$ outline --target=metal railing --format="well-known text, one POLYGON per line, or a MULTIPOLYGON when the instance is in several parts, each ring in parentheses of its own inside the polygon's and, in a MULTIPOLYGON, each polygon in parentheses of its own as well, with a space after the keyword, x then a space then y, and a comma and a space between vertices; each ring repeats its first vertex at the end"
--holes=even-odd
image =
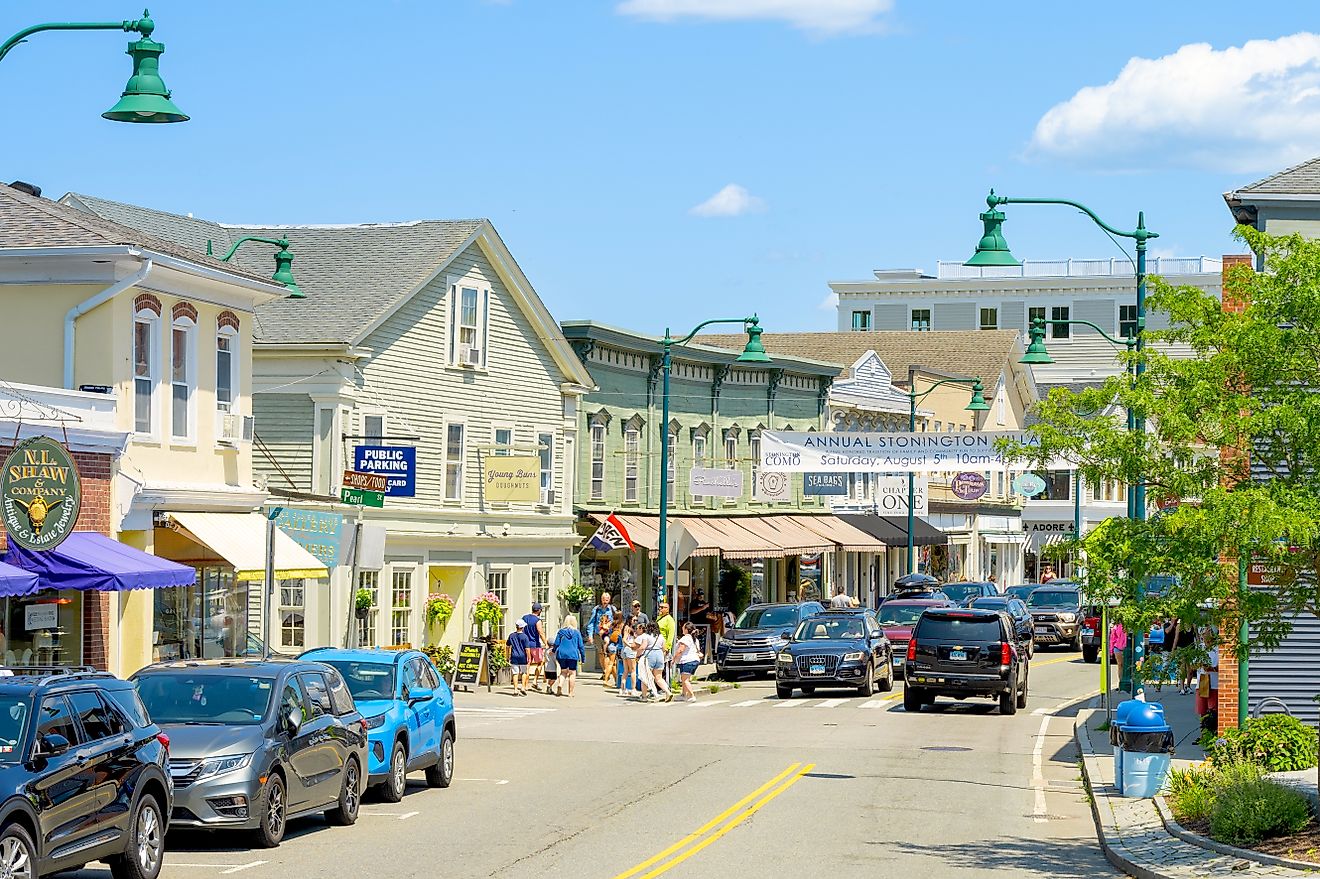
MULTIPOLYGON (((1124 277, 1134 275, 1133 263, 1123 256, 1113 258, 1085 259, 1025 260, 1018 266, 969 267, 958 261, 937 261, 937 279, 943 279, 1086 277, 1124 277)), ((1151 257, 1148 264, 1149 274, 1174 275, 1217 273, 1222 269, 1222 259, 1203 256, 1199 257, 1151 257)))

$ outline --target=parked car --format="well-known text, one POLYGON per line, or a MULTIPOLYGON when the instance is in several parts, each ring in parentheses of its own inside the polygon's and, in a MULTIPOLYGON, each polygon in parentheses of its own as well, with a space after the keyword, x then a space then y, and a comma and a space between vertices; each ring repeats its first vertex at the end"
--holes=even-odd
POLYGON ((937 579, 925 574, 914 573, 897 578, 890 593, 879 600, 881 605, 893 600, 919 599, 945 600, 949 597, 940 591, 941 585, 937 579))
POLYGON ((919 598, 921 599, 897 599, 884 603, 876 612, 878 622, 891 645, 892 653, 891 663, 896 674, 903 674, 908 644, 913 628, 923 612, 929 608, 954 607, 953 603, 944 599, 919 598))
POLYGON ((974 599, 971 603, 970 607, 1000 610, 1008 614, 1012 620, 1019 646, 1030 660, 1034 654, 1034 623, 1033 618, 1025 603, 1020 599, 1009 596, 988 596, 974 599))
POLYGON ((389 802, 399 802, 405 794, 407 773, 424 770, 427 786, 447 788, 453 780, 456 727, 452 691, 425 654, 415 650, 390 651, 377 649, 354 649, 316 648, 298 657, 325 663, 339 671, 367 725, 369 743, 368 786, 377 786, 383 799, 389 802))
POLYGON ((716 649, 716 668, 721 678, 747 673, 774 673, 776 654, 788 641, 803 619, 825 610, 820 602, 810 601, 791 604, 755 604, 745 609, 737 618, 732 629, 726 629, 716 649))
POLYGON ((966 606, 978 597, 996 596, 1000 595, 998 588, 993 582, 954 582, 942 584, 939 588, 951 601, 966 606))
POLYGON ((162 867, 165 834, 173 796, 168 773, 169 738, 151 720, 130 683, 89 667, 14 668, 11 675, 0 677, 0 845, 0 874, 11 879, 32 879, 54 873, 77 870, 91 860, 106 861, 114 879, 156 879, 162 867))
POLYGON ((915 713, 941 695, 962 700, 971 697, 997 698, 1001 715, 1011 715, 1027 704, 1029 664, 1026 657, 1018 648, 1009 615, 996 609, 929 609, 920 618, 908 646, 904 709, 915 713))
POLYGON ((1080 633, 1083 660, 1088 663, 1098 663, 1101 655, 1103 638, 1101 608, 1097 605, 1088 605, 1082 608, 1082 617, 1080 633))
POLYGON ((1033 617, 1035 629, 1035 641, 1037 645, 1064 645, 1074 652, 1081 649, 1082 614, 1080 593, 1075 585, 1066 583, 1062 585, 1051 583, 1034 590, 1028 598, 1027 605, 1033 617))
POLYGON ((367 756, 367 727, 338 671, 315 661, 239 659, 182 661, 152 665, 137 672, 132 679, 152 716, 168 734, 171 744, 170 769, 176 795, 169 826, 250 830, 259 847, 275 847, 282 841, 289 819, 324 811, 331 824, 352 825, 358 816, 367 756))
POLYGON ((1004 590, 1004 594, 1026 601, 1031 592, 1040 587, 1041 584, 1035 583, 1027 583, 1008 587, 1004 590))
POLYGON ((794 633, 792 641, 778 652, 776 664, 776 695, 781 699, 790 699, 795 688, 809 694, 819 687, 855 687, 861 696, 872 696, 878 684, 880 691, 891 691, 894 681, 891 647, 872 610, 867 609, 830 609, 804 619, 794 633))

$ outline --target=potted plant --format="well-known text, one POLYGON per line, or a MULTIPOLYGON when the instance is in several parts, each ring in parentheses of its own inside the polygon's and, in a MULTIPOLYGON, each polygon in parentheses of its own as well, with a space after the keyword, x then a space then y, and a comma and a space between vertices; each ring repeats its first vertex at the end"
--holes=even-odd
POLYGON ((454 608, 454 601, 448 594, 440 593, 433 593, 428 596, 425 606, 425 617, 428 625, 436 625, 443 628, 452 616, 454 608))
POLYGON ((479 637, 489 637, 497 633, 504 616, 504 609, 500 604, 497 596, 492 592, 488 592, 473 599, 472 616, 474 625, 479 637))
POLYGON ((452 679, 456 664, 452 646, 426 645, 422 650, 428 657, 446 683, 452 686, 452 679))
POLYGON ((506 685, 512 683, 512 673, 507 650, 507 645, 499 642, 493 642, 490 646, 488 657, 488 669, 493 685, 506 685))
POLYGON ((368 617, 370 609, 373 603, 373 598, 371 592, 364 588, 359 588, 355 594, 355 612, 358 619, 364 620, 368 617))
POLYGON ((591 601, 595 598, 591 589, 575 581, 563 589, 558 591, 557 596, 563 605, 574 612, 578 612, 583 604, 591 601))

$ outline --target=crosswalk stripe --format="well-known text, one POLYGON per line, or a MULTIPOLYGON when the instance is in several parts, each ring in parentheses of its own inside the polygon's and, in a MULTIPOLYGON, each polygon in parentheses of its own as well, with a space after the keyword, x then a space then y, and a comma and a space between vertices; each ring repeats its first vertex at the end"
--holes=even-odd
POLYGON ((883 699, 872 699, 865 702, 858 706, 861 709, 873 709, 882 707, 887 700, 883 699))
POLYGON ((455 706, 455 714, 467 714, 478 716, 498 717, 502 716, 513 717, 528 717, 553 712, 558 709, 546 708, 482 707, 473 706, 455 706))
POLYGON ((703 700, 690 703, 689 707, 696 708, 703 708, 726 703, 729 700, 703 700))
POLYGON ((832 709, 848 701, 847 699, 839 698, 825 700, 819 704, 811 706, 816 709, 832 709))
POLYGON ((738 702, 730 706, 732 708, 746 707, 761 704, 765 702, 765 699, 753 699, 749 700, 738 702))
POLYGON ((807 703, 808 700, 796 700, 788 699, 790 700, 785 700, 774 706, 775 709, 784 709, 798 707, 807 703))

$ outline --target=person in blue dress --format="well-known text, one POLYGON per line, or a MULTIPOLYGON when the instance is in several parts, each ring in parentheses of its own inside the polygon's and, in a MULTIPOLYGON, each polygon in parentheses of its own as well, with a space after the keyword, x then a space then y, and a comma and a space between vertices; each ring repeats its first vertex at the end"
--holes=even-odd
POLYGON ((563 684, 567 682, 567 696, 575 696, 576 675, 578 667, 584 656, 585 645, 578 627, 578 621, 576 615, 567 615, 563 622, 563 626, 558 632, 549 648, 554 651, 559 672, 555 680, 554 691, 555 696, 565 695, 562 691, 563 684))

